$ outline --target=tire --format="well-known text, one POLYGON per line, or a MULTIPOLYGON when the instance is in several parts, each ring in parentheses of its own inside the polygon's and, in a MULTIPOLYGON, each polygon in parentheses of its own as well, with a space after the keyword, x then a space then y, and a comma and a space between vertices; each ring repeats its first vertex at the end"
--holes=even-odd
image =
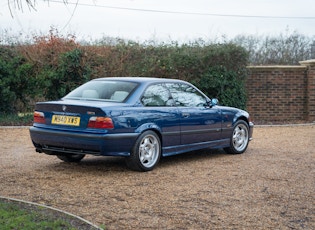
POLYGON ((230 146, 226 148, 224 148, 224 151, 229 154, 240 154, 246 151, 249 141, 249 128, 248 123, 242 120, 238 120, 235 124, 233 128, 233 132, 232 133, 230 142, 230 146))
POLYGON ((86 156, 83 154, 69 154, 65 155, 57 155, 57 157, 61 160, 65 162, 79 162, 86 156))
POLYGON ((160 159, 161 155, 161 142, 159 136, 153 131, 147 131, 143 133, 142 133, 136 141, 129 157, 126 158, 126 163, 129 168, 136 171, 140 171, 144 172, 147 171, 151 171, 158 163, 160 159))

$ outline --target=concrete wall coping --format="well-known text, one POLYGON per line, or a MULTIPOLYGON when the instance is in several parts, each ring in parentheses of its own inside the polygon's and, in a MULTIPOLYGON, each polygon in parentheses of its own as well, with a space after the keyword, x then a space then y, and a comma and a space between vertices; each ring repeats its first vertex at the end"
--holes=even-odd
POLYGON ((304 66, 315 66, 315 59, 309 59, 311 60, 300 61, 299 63, 304 66))
POLYGON ((245 67, 248 69, 263 69, 267 70, 280 69, 305 69, 307 67, 311 66, 315 66, 315 59, 309 59, 311 60, 300 61, 299 64, 301 65, 260 65, 250 66, 252 65, 245 67))
POLYGON ((267 65, 263 66, 248 66, 245 68, 249 69, 258 70, 264 69, 267 70, 271 70, 282 69, 280 70, 287 69, 306 69, 306 67, 304 64, 303 66, 297 65, 272 65, 268 66, 267 65))

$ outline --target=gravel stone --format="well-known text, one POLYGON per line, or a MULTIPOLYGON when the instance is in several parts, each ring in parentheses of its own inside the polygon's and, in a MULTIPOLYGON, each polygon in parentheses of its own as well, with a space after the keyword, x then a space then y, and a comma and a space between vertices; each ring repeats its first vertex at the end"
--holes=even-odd
POLYGON ((255 127, 253 139, 244 155, 229 155, 220 150, 205 150, 164 158, 153 171, 143 173, 131 171, 125 166, 123 158, 86 156, 80 163, 65 163, 55 157, 37 153, 32 145, 27 127, 11 129, 0 127, 0 195, 51 206, 75 214, 99 226, 105 226, 107 230, 114 229, 315 229, 315 124, 311 124, 304 126, 255 127))

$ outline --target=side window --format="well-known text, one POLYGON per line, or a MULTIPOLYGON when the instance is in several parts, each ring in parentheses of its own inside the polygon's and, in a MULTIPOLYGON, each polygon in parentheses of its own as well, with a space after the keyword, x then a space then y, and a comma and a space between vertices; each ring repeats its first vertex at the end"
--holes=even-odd
POLYGON ((196 89, 190 85, 182 83, 168 83, 166 85, 170 91, 173 99, 174 99, 175 103, 176 106, 193 107, 201 107, 205 105, 206 103, 206 98, 196 89))
POLYGON ((163 84, 155 84, 157 85, 152 85, 148 87, 145 91, 144 95, 142 96, 141 101, 142 102, 144 106, 172 106, 175 104, 174 103, 168 90, 163 84))

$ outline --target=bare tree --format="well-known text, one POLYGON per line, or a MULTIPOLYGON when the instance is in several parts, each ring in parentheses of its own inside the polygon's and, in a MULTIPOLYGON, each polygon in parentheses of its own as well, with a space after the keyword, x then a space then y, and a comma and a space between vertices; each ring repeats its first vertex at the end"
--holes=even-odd
MULTIPOLYGON (((9 9, 12 17, 13 17, 12 8, 19 9, 17 10, 23 11, 24 9, 24 7, 26 7, 30 10, 36 10, 36 2, 38 2, 38 0, 7 0, 9 9)), ((63 0, 63 3, 66 4, 67 4, 67 0, 63 0)), ((49 2, 49 0, 41 0, 44 1, 49 2)))
POLYGON ((300 34, 295 31, 292 33, 287 32, 285 33, 281 33, 276 36, 261 36, 259 37, 251 35, 249 36, 244 35, 238 36, 232 41, 240 45, 246 49, 249 53, 249 60, 251 64, 268 64, 266 65, 275 64, 298 64, 302 60, 306 60, 311 58, 311 47, 315 37, 310 37, 300 34))
POLYGON ((12 0, 7 0, 8 4, 11 14, 12 16, 12 7, 17 8, 19 10, 23 11, 23 8, 25 4, 29 9, 34 9, 35 11, 35 8, 36 0, 18 0, 10 1, 12 0))

